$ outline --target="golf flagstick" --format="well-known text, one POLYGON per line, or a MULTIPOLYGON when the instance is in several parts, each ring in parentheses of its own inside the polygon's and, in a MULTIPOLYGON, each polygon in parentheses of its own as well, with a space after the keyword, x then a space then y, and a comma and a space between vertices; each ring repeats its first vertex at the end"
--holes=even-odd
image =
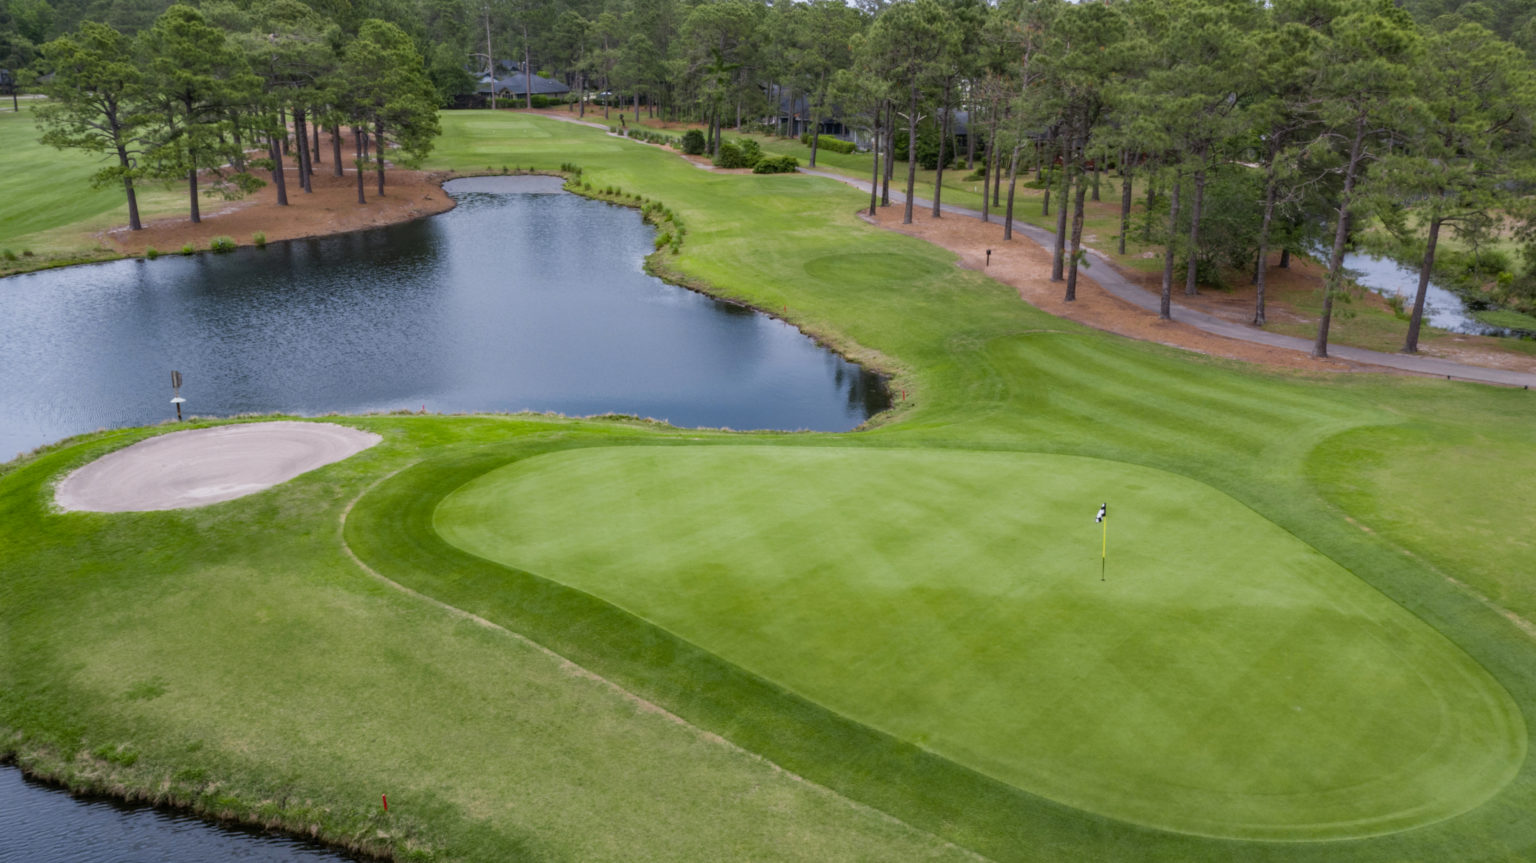
POLYGON ((1101 507, 1096 517, 1096 522, 1100 523, 1103 527, 1103 536, 1101 548, 1101 581, 1105 581, 1105 571, 1107 564, 1107 501, 1101 507))

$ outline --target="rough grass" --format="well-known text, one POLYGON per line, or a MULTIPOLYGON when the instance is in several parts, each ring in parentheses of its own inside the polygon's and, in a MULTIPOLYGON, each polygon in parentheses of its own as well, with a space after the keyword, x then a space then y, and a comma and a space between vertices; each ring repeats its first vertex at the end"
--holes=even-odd
MULTIPOLYGON (((473 860, 915 859, 1249 861, 1530 860, 1536 853, 1536 769, 1522 754, 1492 759, 1514 776, 1480 805, 1422 826, 1365 839, 1301 842, 1199 838, 1056 802, 966 766, 962 755, 874 727, 595 595, 455 549, 432 529, 437 503, 467 482, 518 460, 591 446, 736 444, 747 438, 626 423, 517 418, 396 417, 346 420, 386 436, 370 451, 247 499, 185 512, 119 516, 52 513, 48 485, 64 472, 151 430, 89 435, 0 472, 0 748, 75 783, 138 791, 410 857, 473 860), (403 593, 359 567, 349 550, 383 576, 421 593, 403 593), (572 659, 580 670, 530 645, 519 633, 572 659), (378 812, 378 793, 391 794, 390 816, 378 812)), ((670 266, 735 298, 777 311, 853 352, 898 370, 909 400, 877 429, 852 435, 751 435, 752 444, 1074 455, 1164 472, 1227 502, 1220 517, 1252 525, 1270 549, 1313 548, 1322 585, 1369 599, 1363 619, 1317 632, 1371 631, 1368 621, 1399 620, 1423 660, 1465 655, 1518 706, 1525 747, 1536 710, 1536 640, 1495 602, 1460 585, 1481 570, 1529 587, 1529 557, 1519 545, 1479 543, 1477 509, 1447 508, 1434 540, 1393 525, 1416 478, 1460 444, 1493 460, 1519 451, 1536 410, 1528 392, 1414 379, 1276 374, 1092 332, 1028 309, 1011 290, 953 266, 950 254, 861 224, 852 215, 864 196, 823 179, 706 174, 668 153, 553 120, 448 113, 435 167, 477 171, 504 163, 549 170, 576 161, 594 186, 618 186, 662 201, 682 215, 690 234, 670 266), (1383 462, 1352 474, 1351 435, 1454 424, 1466 438, 1427 436, 1366 441, 1383 462), (857 266, 901 259, 910 267, 857 266)), ((1356 703, 1377 703, 1403 665, 1370 659, 1374 648, 1349 643, 1367 654, 1361 667, 1334 666, 1319 686, 1362 680, 1356 703)), ((1159 719, 1192 732, 1166 754, 1238 775, 1192 715, 1159 719)), ((1235 669, 1234 620, 1216 612, 1201 654, 1235 669)), ((1524 506, 1509 484, 1484 483, 1487 513, 1524 506)), ((1269 687, 1282 658, 1255 659, 1251 687, 1269 687)), ((885 512, 882 479, 853 476, 872 490, 857 502, 885 512)), ((1107 496, 1094 490, 1064 518, 1074 526, 1107 496)), ((948 676, 928 676, 927 704, 944 707, 948 676)), ((864 698, 867 722, 892 721, 898 710, 864 698)), ((1216 711, 1263 697, 1231 685, 1216 711)), ((1176 535, 1200 534, 1202 513, 1190 512, 1176 535)), ((1369 711, 1359 721, 1387 729, 1396 718, 1369 711)), ((909 644, 905 660, 922 669, 925 644, 909 644)), ((1373 740, 1357 758, 1379 758, 1391 742, 1373 740)), ((1067 729, 1045 728, 1045 740, 1070 740, 1067 729)), ((1127 688, 1126 711, 1148 702, 1127 688)), ((1072 718, 1032 704, 1033 715, 1072 718)), ((866 623, 844 618, 852 639, 866 623)), ((1167 614, 1194 614, 1182 599, 1167 614)), ((893 559, 890 577, 912 577, 893 559)), ((962 613, 955 631, 980 622, 962 613)))

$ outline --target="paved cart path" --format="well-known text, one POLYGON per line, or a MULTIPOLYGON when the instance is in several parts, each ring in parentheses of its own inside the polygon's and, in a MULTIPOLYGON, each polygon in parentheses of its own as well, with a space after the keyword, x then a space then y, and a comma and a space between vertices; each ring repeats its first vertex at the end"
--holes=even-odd
MULTIPOLYGON (((1381 352, 1346 346, 1329 346, 1329 357, 1431 376, 1527 388, 1536 387, 1536 374, 1475 366, 1427 356, 1381 352)), ((1237 323, 1182 306, 1174 302, 1173 318, 1214 335, 1311 354, 1313 343, 1310 339, 1288 336, 1237 323)), ((1093 273, 1090 278, 1111 295, 1154 314, 1158 314, 1160 297, 1133 284, 1123 277, 1111 262, 1092 250, 1084 248, 1093 273)), ((1014 231, 1025 236, 1047 250, 1053 247, 1054 233, 1034 225, 1013 220, 1014 231)), ((844 183, 868 194, 870 182, 817 170, 802 168, 800 172, 844 183)), ((942 212, 980 219, 981 214, 978 210, 950 205, 941 205, 942 212)), ((931 209, 932 201, 914 197, 914 205, 931 209)), ((891 195, 893 203, 904 203, 904 195, 893 188, 891 195)))

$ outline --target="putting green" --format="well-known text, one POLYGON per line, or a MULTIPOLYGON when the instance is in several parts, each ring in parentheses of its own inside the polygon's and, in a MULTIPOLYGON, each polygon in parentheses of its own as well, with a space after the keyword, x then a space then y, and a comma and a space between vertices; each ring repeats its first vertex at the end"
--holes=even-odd
POLYGON ((1067 456, 925 450, 716 446, 576 450, 524 460, 484 475, 443 500, 435 515, 436 530, 462 549, 596 594, 830 708, 1020 788, 1096 813, 1160 828, 1223 837, 1315 840, 1381 834, 1429 823, 1475 807, 1513 777, 1524 757, 1525 729, 1516 705, 1482 668, 1446 639, 1322 555, 1230 498, 1196 481, 1140 466, 1067 456), (1100 581, 1100 530, 1092 517, 1103 500, 1111 502, 1108 578, 1100 581))

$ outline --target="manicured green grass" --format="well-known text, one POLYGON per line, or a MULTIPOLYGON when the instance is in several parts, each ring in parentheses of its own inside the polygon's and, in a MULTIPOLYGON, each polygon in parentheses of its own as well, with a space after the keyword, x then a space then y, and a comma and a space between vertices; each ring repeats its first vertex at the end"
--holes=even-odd
POLYGON ((1170 830, 1244 837, 1311 838, 1376 834, 1435 821, 1479 804, 1509 779, 1525 748, 1519 711, 1491 678, 1442 637, 1279 528, 1203 484, 1148 468, 1070 456, 802 447, 624 448, 567 452, 529 459, 486 474, 445 499, 436 512, 437 531, 465 550, 590 592, 844 715, 1027 790, 1089 810, 1170 830), (1113 580, 1100 581, 1101 532, 1091 517, 1099 497, 1115 498, 1113 580))
POLYGON ((1531 561, 1536 561, 1536 485, 1528 480, 1536 474, 1536 430, 1528 423, 1492 424, 1452 421, 1363 429, 1342 435, 1315 451, 1308 468, 1321 488, 1346 511, 1373 513, 1370 526, 1528 621, 1536 621, 1536 582, 1531 561))
MULTIPOLYGON (((0 112, 0 153, 5 153, 5 169, 0 172, 0 249, 12 249, 19 257, 25 249, 37 256, 94 254, 101 245, 84 234, 127 224, 126 197, 120 184, 92 190, 89 179, 104 163, 95 157, 76 150, 60 151, 39 143, 31 105, 24 105, 20 113, 0 112)), ((146 183, 140 191, 141 214, 147 219, 168 209, 174 196, 158 185, 146 183)), ((0 261, 0 274, 6 271, 6 262, 0 261)))
POLYGON ((665 152, 553 120, 450 112, 434 168, 584 166, 586 182, 643 194, 678 211, 689 228, 681 254, 659 263, 728 296, 776 310, 851 353, 893 370, 908 398, 871 430, 845 435, 726 435, 624 423, 530 418, 397 417, 343 420, 384 434, 381 446, 256 496, 204 509, 143 515, 57 514, 48 487, 67 470, 152 431, 99 433, 0 471, 0 750, 84 786, 139 790, 425 860, 704 860, 735 859, 1269 861, 1531 860, 1536 854, 1536 769, 1525 755, 1536 711, 1536 643, 1482 576, 1530 590, 1526 548, 1480 541, 1481 518, 1528 505, 1517 491, 1535 411, 1529 392, 1405 378, 1288 375, 1122 340, 1043 315, 933 247, 863 225, 852 215, 865 196, 817 177, 710 175, 665 152), (479 477, 536 527, 487 559, 449 544, 434 527, 479 477), (1268 804, 1262 825, 1243 821, 1242 781, 1301 789, 1302 800, 1268 804), (1093 510, 1105 498, 1112 504, 1110 582, 1095 581, 1093 510), (1437 534, 1420 533, 1408 490, 1448 486, 1437 534), (625 519, 656 534, 641 552, 596 527, 625 519), (618 483, 665 499, 654 513, 625 513, 618 483), (1329 777, 1354 776, 1365 791, 1334 785, 1343 812, 1316 818, 1329 777), (1196 789, 1160 790, 1192 777, 1224 798, 1195 812, 1196 789), (1314 841, 1276 841, 1278 822, 1309 826, 1314 841), (1446 483, 1457 448, 1478 471, 1446 483), (707 527, 740 524, 739 547, 707 527), (1113 729, 1097 710, 1142 722, 1113 729), (1059 531, 1019 531, 1021 516, 1059 531), (1120 572, 1141 554, 1142 581, 1120 572))

